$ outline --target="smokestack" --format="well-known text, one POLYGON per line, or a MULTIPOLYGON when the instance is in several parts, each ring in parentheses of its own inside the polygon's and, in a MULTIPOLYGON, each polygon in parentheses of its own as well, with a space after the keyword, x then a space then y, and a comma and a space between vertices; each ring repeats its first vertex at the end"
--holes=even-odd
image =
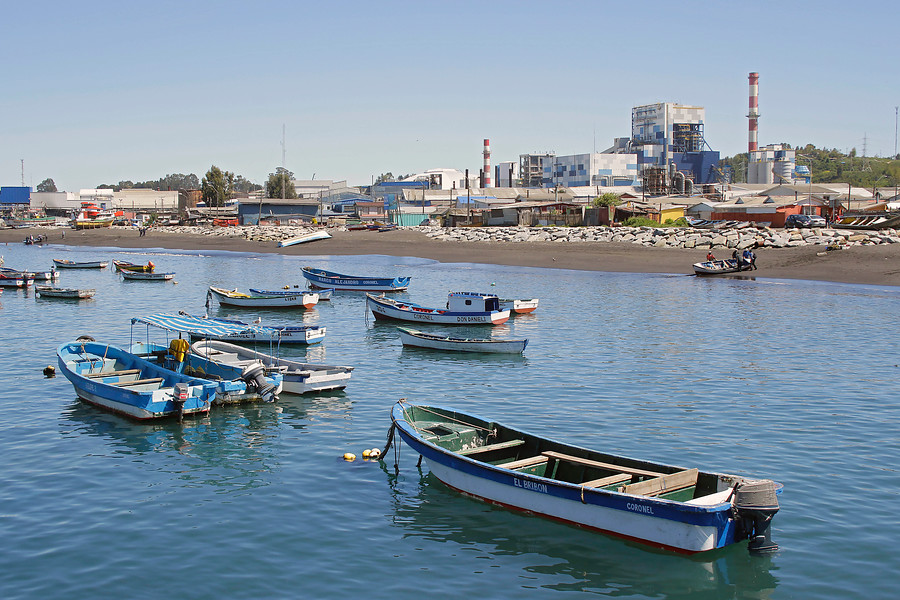
POLYGON ((751 72, 749 75, 749 114, 748 112, 749 124, 748 151, 751 152, 758 150, 758 137, 757 139, 759 114, 758 105, 758 84, 759 76, 757 72, 751 72))
POLYGON ((484 181, 484 188, 492 188, 490 161, 490 139, 484 139, 484 149, 483 153, 484 161, 483 165, 484 181))

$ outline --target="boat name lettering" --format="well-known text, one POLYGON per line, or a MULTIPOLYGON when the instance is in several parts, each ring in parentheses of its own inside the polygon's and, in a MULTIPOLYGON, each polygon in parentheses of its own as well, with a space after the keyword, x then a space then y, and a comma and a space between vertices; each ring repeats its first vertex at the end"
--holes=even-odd
POLYGON ((484 318, 477 316, 470 317, 462 316, 457 316, 457 322, 472 322, 479 323, 484 322, 484 318))
POLYGON ((334 285, 332 284, 345 285, 355 286, 364 285, 378 285, 379 281, 375 280, 344 279, 333 279, 321 278, 320 281, 327 284, 334 285))
POLYGON ((633 503, 626 503, 626 509, 636 512, 652 515, 654 514, 651 506, 649 506, 633 503))
POLYGON ((413 317, 417 320, 434 321, 434 317, 432 315, 422 314, 412 313, 411 317, 413 317))
POLYGON ((545 494, 549 492, 546 484, 538 483, 527 480, 517 479, 519 478, 513 478, 514 486, 529 490, 540 492, 545 494))

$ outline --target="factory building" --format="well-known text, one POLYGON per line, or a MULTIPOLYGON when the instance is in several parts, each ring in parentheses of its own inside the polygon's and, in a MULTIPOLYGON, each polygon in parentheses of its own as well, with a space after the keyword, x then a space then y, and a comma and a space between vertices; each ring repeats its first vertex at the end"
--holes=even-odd
POLYGON ((633 154, 615 154, 591 153, 565 156, 557 156, 550 160, 543 162, 543 180, 546 187, 554 187, 558 185, 565 187, 596 186, 627 186, 636 185, 639 177, 638 166, 638 156, 633 154))
POLYGON ((811 171, 807 165, 796 165, 796 154, 794 150, 788 148, 781 144, 771 144, 759 149, 750 152, 747 179, 750 184, 785 184, 810 183, 811 171))

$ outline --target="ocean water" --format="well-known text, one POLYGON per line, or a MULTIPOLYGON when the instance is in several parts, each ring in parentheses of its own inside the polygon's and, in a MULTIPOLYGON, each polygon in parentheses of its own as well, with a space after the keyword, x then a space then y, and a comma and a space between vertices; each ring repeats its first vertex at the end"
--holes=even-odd
POLYGON ((554 597, 565 591, 628 598, 892 598, 896 596, 900 443, 900 369, 893 318, 900 309, 900 288, 766 279, 763 267, 755 279, 707 279, 676 275, 619 274, 458 264, 379 256, 336 257, 152 251, 13 245, 0 247, 7 266, 48 270, 52 258, 153 260, 159 270, 176 271, 176 283, 124 282, 111 271, 62 271, 60 286, 96 288, 96 298, 79 302, 35 298, 34 292, 5 289, 0 297, 0 370, 6 377, 0 396, 0 598, 287 598, 554 597), (772 533, 780 551, 768 557, 751 557, 742 544, 701 558, 679 556, 502 509, 460 496, 442 485, 405 445, 382 461, 342 461, 343 453, 384 446, 391 406, 399 399, 451 406, 574 443, 636 457, 777 480, 785 485, 772 533), (181 310, 281 323, 316 323, 329 329, 323 344, 287 352, 310 361, 356 366, 346 391, 299 397, 284 394, 278 403, 221 408, 186 422, 139 424, 82 404, 64 377, 44 378, 42 368, 55 362, 55 347, 84 333, 119 346, 148 336, 147 327, 129 324, 134 316, 181 310), (274 288, 304 283, 298 269, 306 264, 352 274, 411 275, 410 301, 440 307, 451 290, 490 291, 505 297, 539 297, 540 309, 493 328, 432 328, 464 334, 528 337, 525 356, 460 355, 402 349, 394 326, 374 322, 360 294, 342 293, 306 312, 222 310, 205 304, 206 286, 274 288))

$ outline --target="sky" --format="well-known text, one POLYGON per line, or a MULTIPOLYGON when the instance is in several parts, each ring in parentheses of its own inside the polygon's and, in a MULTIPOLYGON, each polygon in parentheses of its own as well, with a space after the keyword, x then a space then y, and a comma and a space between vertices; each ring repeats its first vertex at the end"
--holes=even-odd
POLYGON ((51 177, 60 190, 73 191, 126 180, 145 181, 176 173, 203 175, 214 165, 261 184, 282 164, 299 179, 347 180, 349 185, 367 185, 381 173, 410 174, 433 168, 468 169, 477 177, 484 138, 491 139, 492 163, 517 160, 521 153, 550 152, 562 155, 606 150, 615 138, 631 135, 631 107, 668 101, 705 107, 705 138, 724 157, 747 151, 748 73, 759 72, 759 143, 807 144, 876 156, 894 155, 900 88, 896 3, 887 1, 704 2, 506 1, 254 1, 32 1, 5 4, 0 39, 0 186, 18 186, 23 181, 32 188, 51 177))

